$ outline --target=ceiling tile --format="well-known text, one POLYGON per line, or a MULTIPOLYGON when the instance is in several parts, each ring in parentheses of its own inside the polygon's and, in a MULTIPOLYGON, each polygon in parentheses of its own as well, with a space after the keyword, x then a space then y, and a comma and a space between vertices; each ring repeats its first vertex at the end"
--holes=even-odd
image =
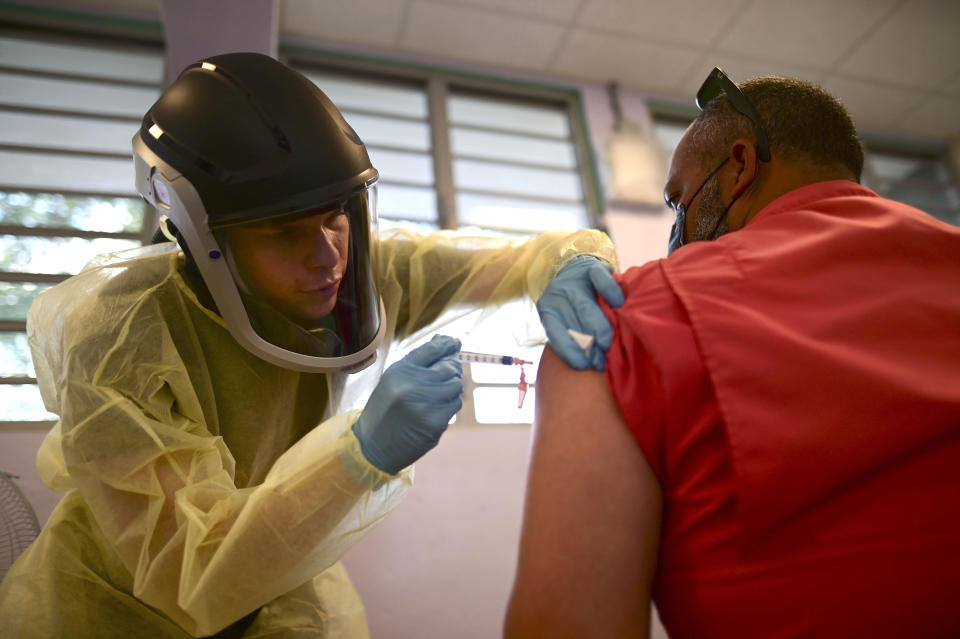
POLYGON ((916 135, 941 140, 947 140, 960 139, 960 98, 948 98, 936 96, 930 96, 916 107, 907 113, 898 124, 896 130, 909 135, 916 135))
POLYGON ((889 10, 896 0, 805 0, 801 3, 794 0, 766 0, 752 3, 732 24, 717 43, 717 48, 731 52, 767 58, 778 61, 797 63, 820 68, 829 68, 875 23, 889 10))
POLYGON ((593 80, 599 82, 616 81, 625 86, 652 92, 676 93, 678 83, 689 71, 700 55, 684 47, 650 43, 645 40, 622 38, 583 29, 576 29, 571 33, 550 69, 555 73, 593 80))
POLYGON ((680 89, 684 95, 694 96, 714 66, 717 66, 724 70, 736 84, 752 78, 767 76, 791 77, 817 83, 820 79, 820 72, 814 69, 787 63, 764 59, 753 58, 719 51, 707 53, 699 62, 702 66, 684 80, 680 89))
POLYGON ((401 43, 408 50, 428 53, 455 59, 500 65, 505 67, 540 70, 545 68, 565 29, 555 24, 463 7, 418 1, 411 5, 401 43))
POLYGON ((661 41, 689 46, 693 43, 707 44, 714 40, 743 3, 743 0, 587 0, 578 22, 581 26, 620 32, 634 37, 645 36, 661 41))
POLYGON ((854 75, 928 89, 935 89, 960 69, 960 3, 955 0, 909 0, 900 6, 840 65, 839 70, 846 75, 854 75))
POLYGON ((918 105, 923 98, 914 92, 850 78, 831 76, 824 80, 823 87, 841 101, 851 115, 858 128, 880 130, 892 128, 906 111, 918 105))
POLYGON ((570 22, 574 17, 583 0, 433 0, 445 4, 471 5, 475 7, 496 10, 502 10, 506 13, 518 14, 545 18, 555 22, 570 22))
POLYGON ((396 45, 399 39, 400 24, 402 24, 404 4, 397 2, 384 3, 380 0, 281 0, 279 10, 279 28, 281 35, 290 35, 358 44, 385 46, 396 45))

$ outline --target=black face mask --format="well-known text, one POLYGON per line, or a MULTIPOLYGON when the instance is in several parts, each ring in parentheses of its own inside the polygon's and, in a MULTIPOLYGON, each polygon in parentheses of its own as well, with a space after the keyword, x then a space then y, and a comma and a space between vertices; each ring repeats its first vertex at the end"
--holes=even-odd
MULTIPOLYGON (((685 220, 687 210, 705 186, 727 162, 729 158, 725 158, 714 170, 710 172, 693 194, 686 204, 680 203, 675 207, 676 219, 671 231, 668 243, 668 256, 675 250, 685 244, 685 220)), ((712 233, 715 232, 721 220, 723 220, 733 203, 733 200, 731 203, 720 217, 712 233)))
POLYGON ((684 234, 686 211, 682 204, 676 208, 676 219, 671 229, 668 242, 667 256, 671 255, 674 251, 684 244, 684 234))

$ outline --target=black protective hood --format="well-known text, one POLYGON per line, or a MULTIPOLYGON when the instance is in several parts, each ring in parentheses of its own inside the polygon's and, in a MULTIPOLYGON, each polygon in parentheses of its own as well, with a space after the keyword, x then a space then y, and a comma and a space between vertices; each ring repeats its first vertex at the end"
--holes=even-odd
POLYGON ((305 77, 267 55, 246 52, 224 54, 190 65, 146 113, 139 134, 143 142, 164 161, 174 167, 194 185, 202 200, 211 228, 296 214, 322 202, 345 198, 378 178, 361 140, 326 95, 305 77), (150 132, 155 125, 163 134, 159 138, 150 132))

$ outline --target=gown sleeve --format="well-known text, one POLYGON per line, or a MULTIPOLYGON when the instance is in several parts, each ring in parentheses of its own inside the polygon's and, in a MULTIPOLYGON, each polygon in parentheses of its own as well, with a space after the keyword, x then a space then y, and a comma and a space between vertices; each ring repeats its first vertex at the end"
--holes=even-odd
POLYGON ((378 278, 383 291, 398 291, 397 335, 403 338, 430 324, 447 308, 461 306, 471 308, 493 306, 525 296, 536 301, 560 268, 579 255, 590 254, 616 268, 616 254, 610 238, 601 231, 588 229, 573 232, 559 231, 546 232, 528 239, 515 239, 465 235, 453 232, 442 232, 421 236, 402 231, 392 231, 381 244, 377 264, 378 278))

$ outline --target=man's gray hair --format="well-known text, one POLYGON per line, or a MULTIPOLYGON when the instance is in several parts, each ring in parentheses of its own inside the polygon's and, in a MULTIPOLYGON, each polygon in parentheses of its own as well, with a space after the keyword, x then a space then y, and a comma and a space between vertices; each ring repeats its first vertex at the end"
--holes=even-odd
MULTIPOLYGON (((815 84, 794 79, 775 77, 764 77, 750 80, 738 85, 748 100, 758 112, 768 135, 771 153, 787 159, 827 165, 841 164, 850 170, 859 183, 864 161, 863 148, 850 115, 837 99, 815 84)), ((752 121, 734 109, 724 94, 709 103, 693 123, 690 133, 690 150, 702 167, 712 166, 721 161, 734 140, 744 138, 756 141, 756 133, 752 121)))

